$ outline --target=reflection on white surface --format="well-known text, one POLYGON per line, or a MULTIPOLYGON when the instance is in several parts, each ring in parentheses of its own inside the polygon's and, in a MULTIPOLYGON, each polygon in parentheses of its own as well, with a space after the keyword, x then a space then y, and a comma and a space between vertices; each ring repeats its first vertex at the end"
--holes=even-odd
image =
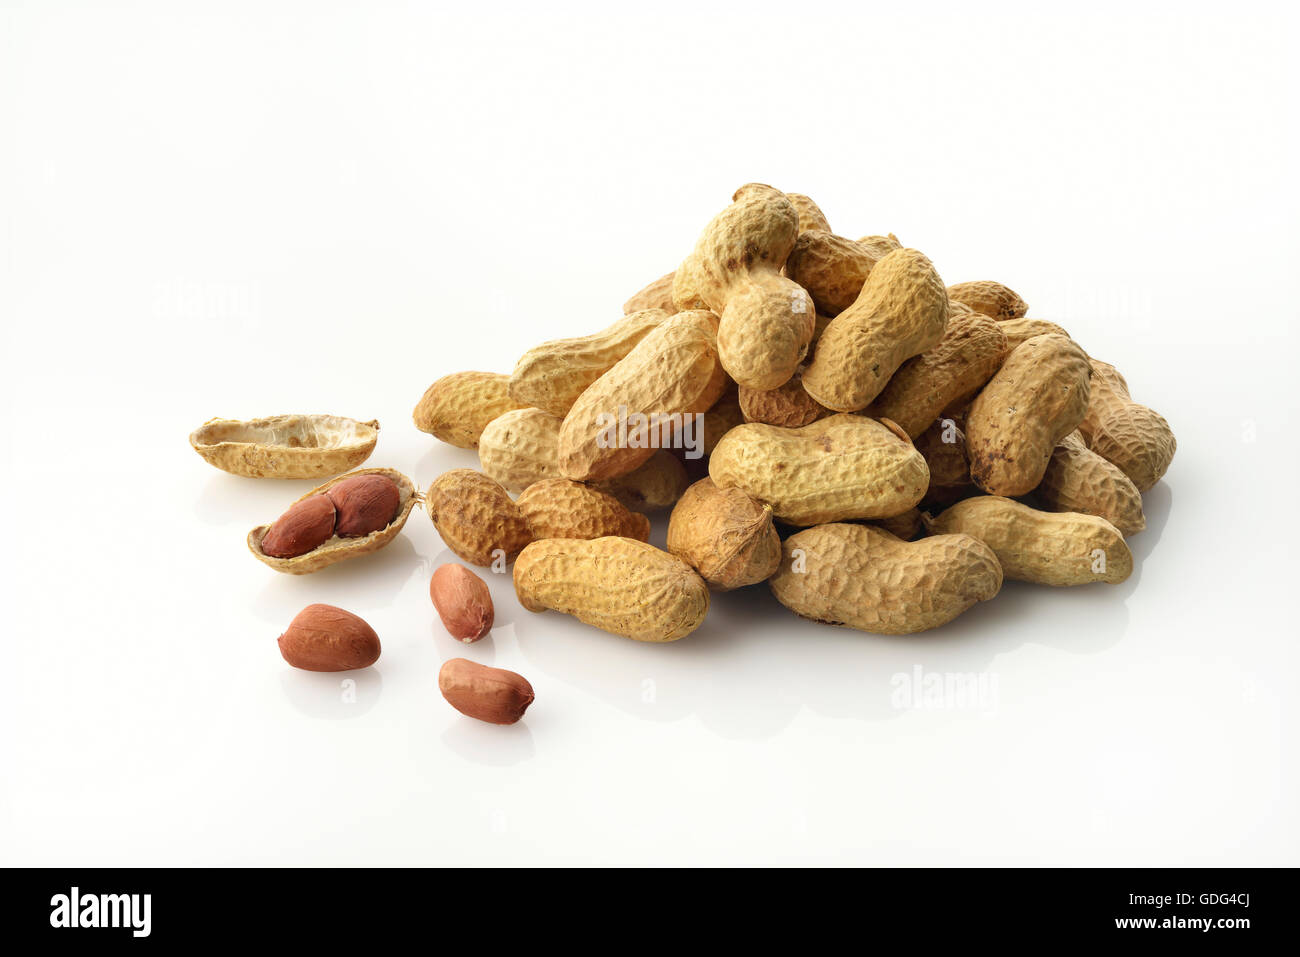
POLYGON ((874 9, 867 30, 843 4, 764 4, 741 23, 727 10, 611 7, 563 20, 521 5, 485 28, 475 11, 360 4, 315 17, 309 4, 283 0, 281 14, 197 17, 148 0, 130 6, 9 4, 0 117, 0 306, 3 491, 4 691, 0 696, 0 861, 38 865, 413 864, 1297 864, 1295 521, 1285 485, 1300 464, 1294 433, 1297 314, 1287 280, 1300 256, 1296 231, 1294 8, 1184 9, 1173 19, 1117 9, 1098 19, 942 3, 942 14, 874 9), (1135 396, 1169 418, 1180 446, 1167 479, 1144 496, 1148 528, 1130 541, 1138 566, 1126 584, 1055 589, 1016 584, 933 633, 892 639, 798 621, 760 587, 717 597, 702 629, 671 646, 642 645, 517 605, 510 577, 484 573, 497 609, 493 634, 469 647, 447 637, 428 598, 429 574, 450 556, 421 509, 384 550, 300 578, 276 573, 249 555, 244 539, 315 483, 243 479, 210 468, 186 437, 206 419, 320 411, 382 423, 371 465, 398 468, 426 489, 436 474, 477 460, 413 429, 410 411, 435 378, 468 368, 508 372, 528 347, 609 326, 629 295, 682 260, 704 222, 750 179, 811 194, 845 236, 894 232, 932 258, 946 280, 1000 279, 1126 374, 1135 396), (278 654, 277 635, 310 602, 342 605, 375 627, 384 651, 373 670, 340 676, 294 673, 278 654), (523 673, 538 695, 520 725, 498 729, 458 715, 437 692, 438 667, 454 655, 523 673), (774 41, 816 54, 821 97, 750 61, 774 41), (608 149, 661 130, 708 149, 608 149), (731 89, 742 74, 753 89, 721 111, 698 107, 701 90, 731 89), (1015 49, 1015 68, 971 69, 971 49, 1015 49), (972 705, 946 685, 971 676, 997 691, 972 705), (897 698, 901 680, 939 689, 923 708, 897 698), (870 102, 870 123, 846 122, 845 104, 870 102), (830 131, 836 147, 812 149, 809 131, 830 131), (908 96, 878 96, 882 75, 908 96))

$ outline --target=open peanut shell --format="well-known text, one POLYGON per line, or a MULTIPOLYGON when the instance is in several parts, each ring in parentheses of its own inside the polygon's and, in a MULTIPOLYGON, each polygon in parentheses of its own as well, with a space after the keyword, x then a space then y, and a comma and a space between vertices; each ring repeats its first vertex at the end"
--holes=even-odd
POLYGON ((229 473, 248 477, 294 479, 321 478, 342 473, 358 466, 370 456, 377 442, 379 426, 377 421, 362 422, 341 416, 315 414, 311 415, 282 415, 243 421, 213 418, 190 434, 190 444, 209 463, 229 473))
POLYGON ((303 495, 292 504, 323 492, 339 482, 359 475, 378 474, 391 479, 398 487, 400 504, 396 515, 387 526, 364 536, 353 538, 342 538, 335 535, 310 552, 290 558, 277 558, 263 553, 261 544, 271 526, 267 524, 260 525, 249 532, 246 542, 251 553, 261 561, 279 572, 298 575, 310 573, 338 562, 368 554, 381 549, 397 536, 405 524, 412 510, 422 499, 413 482, 405 475, 395 470, 383 468, 370 468, 357 470, 334 478, 303 495))

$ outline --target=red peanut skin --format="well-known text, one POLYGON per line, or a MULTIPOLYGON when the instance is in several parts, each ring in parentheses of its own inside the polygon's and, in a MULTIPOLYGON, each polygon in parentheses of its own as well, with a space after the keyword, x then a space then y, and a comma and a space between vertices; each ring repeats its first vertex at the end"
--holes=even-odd
POLYGON ((293 505, 274 522, 263 537, 261 547, 264 554, 278 558, 292 558, 312 551, 330 539, 334 533, 336 510, 332 501, 326 495, 314 495, 293 505))
POLYGON ((370 666, 379 658, 381 649, 379 638, 371 626, 358 616, 332 605, 314 604, 306 607, 296 616, 278 640, 280 651, 286 662, 299 669, 320 672, 332 672, 352 670, 370 666))
POLYGON ((453 658, 444 663, 439 674, 439 688, 445 699, 457 710, 470 717, 490 723, 505 725, 517 723, 535 697, 531 684, 522 676, 507 670, 488 667, 462 658, 453 658))
POLYGON ((431 599, 447 631, 460 642, 471 643, 477 641, 490 632, 494 619, 494 608, 489 590, 483 579, 462 565, 450 563, 440 566, 429 581, 431 599))
POLYGON ((328 489, 325 494, 334 505, 337 514, 335 532, 342 538, 361 537, 384 528, 393 520, 400 508, 400 492, 396 484, 386 476, 374 474, 366 474, 339 482, 328 489))

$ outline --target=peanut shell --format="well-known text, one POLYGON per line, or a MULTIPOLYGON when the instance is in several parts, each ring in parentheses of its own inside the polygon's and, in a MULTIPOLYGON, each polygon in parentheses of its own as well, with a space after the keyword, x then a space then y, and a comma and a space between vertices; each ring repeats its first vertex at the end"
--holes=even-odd
POLYGON ((527 406, 508 395, 509 376, 494 373, 471 371, 451 374, 435 381, 426 391, 413 411, 413 422, 418 429, 454 446, 469 449, 477 448, 481 432, 493 420, 508 411, 527 406))
POLYGON ((802 368, 783 385, 771 390, 756 390, 743 387, 739 388, 739 401, 746 422, 754 422, 789 428, 798 428, 834 414, 829 410, 815 401, 805 390, 802 383, 802 368))
POLYGON ((376 445, 379 427, 378 421, 363 422, 334 415, 280 415, 243 421, 217 418, 211 419, 190 435, 191 446, 210 464, 229 473, 248 477, 292 479, 322 478, 348 471, 367 459, 376 445))
POLYGON ((533 538, 522 512, 502 485, 489 477, 471 469, 453 469, 434 480, 425 496, 425 508, 444 543, 460 558, 477 566, 490 567, 499 556, 510 563, 533 538))
POLYGON ((941 534, 957 533, 969 535, 987 544, 997 556, 1007 579, 1056 586, 1069 586, 1101 581, 1114 584, 1127 580, 1132 570, 1132 556, 1119 531, 1107 521, 1097 516, 1066 512, 1043 512, 1007 498, 994 496, 979 496, 956 503, 929 522, 930 532, 941 534))
POLYGON ((725 371, 739 384, 761 389, 775 388, 788 380, 807 352, 814 331, 814 305, 804 288, 780 274, 795 242, 798 226, 798 212, 782 192, 762 184, 748 184, 735 192, 732 204, 707 224, 692 253, 675 274, 674 300, 678 309, 708 308, 720 317, 717 340, 720 359, 725 371))
POLYGON ((559 435, 560 474, 577 481, 600 481, 624 475, 636 469, 654 454, 653 429, 639 431, 633 417, 640 416, 646 423, 664 422, 691 412, 702 412, 716 401, 727 382, 718 365, 714 316, 705 311, 688 311, 666 319, 582 394, 566 415, 559 435), (619 432, 625 422, 626 438, 619 432))
POLYGON ((249 532, 246 541, 250 552, 261 561, 279 572, 298 575, 311 573, 338 562, 368 554, 380 549, 389 543, 399 534, 420 497, 412 481, 400 472, 384 467, 358 470, 332 479, 300 497, 297 502, 326 493, 333 486, 356 476, 367 475, 381 475, 388 478, 396 485, 399 495, 399 507, 397 513, 387 525, 361 537, 343 538, 336 534, 315 549, 299 556, 288 558, 279 558, 266 554, 262 547, 262 542, 270 529, 270 525, 259 525, 249 532))
POLYGON ((540 409, 515 409, 493 420, 481 433, 478 450, 482 471, 512 492, 519 492, 538 481, 559 476, 559 438, 562 419, 540 409))
POLYGON ((549 479, 532 484, 517 500, 517 505, 528 524, 534 539, 559 538, 591 539, 612 536, 626 537, 645 542, 650 534, 650 521, 645 515, 629 510, 611 495, 580 483, 565 479, 549 479))
POLYGON ((780 539, 774 527, 771 508, 760 503, 739 488, 720 489, 707 477, 689 487, 672 511, 667 534, 667 550, 688 563, 714 588, 725 591, 765 581, 775 571, 781 555, 780 539))
POLYGON ((904 362, 868 409, 866 415, 894 420, 913 440, 930 427, 944 410, 976 394, 1000 368, 1008 351, 1007 340, 998 323, 986 316, 971 314, 950 320, 942 339, 931 349, 904 362))
POLYGON ((678 311, 673 302, 674 270, 650 283, 627 300, 622 308, 625 315, 648 309, 659 309, 670 315, 678 311))
POLYGON ((586 336, 548 341, 528 351, 518 362, 509 380, 509 394, 520 404, 537 408, 562 418, 586 389, 632 351, 638 343, 672 314, 662 309, 647 309, 629 314, 599 332, 586 336))
POLYGON ((990 495, 1016 496, 1028 493, 1040 483, 1057 442, 1080 425, 1089 402, 1089 367, 1087 357, 1076 343, 1064 336, 1042 335, 1027 340, 1010 353, 1002 367, 971 404, 965 425, 973 482, 990 495))
POLYGON ((947 291, 950 298, 963 303, 975 311, 997 320, 1014 319, 1024 317, 1028 307, 1024 300, 1006 285, 991 281, 973 281, 956 284, 948 287, 947 291))
POLYGON ((691 633, 703 622, 709 607, 709 590, 703 579, 685 562, 650 545, 625 538, 608 537, 592 540, 550 539, 533 542, 521 553, 514 569, 514 583, 520 603, 529 611, 557 610, 594 627, 639 641, 662 642, 677 640, 691 633))
POLYGON ((710 457, 710 476, 720 489, 738 487, 772 508, 776 517, 784 523, 806 526, 846 519, 891 517, 906 511, 922 500, 930 480, 924 459, 898 427, 858 415, 837 414, 795 430, 754 423, 735 428, 724 437, 710 457))
POLYGON ((873 237, 863 240, 853 240, 822 231, 801 231, 786 263, 786 272, 790 279, 807 289, 819 313, 831 317, 838 315, 854 303, 871 271, 883 257, 901 246, 893 237, 873 237))
POLYGON ((681 460, 667 449, 656 450, 646 462, 630 473, 607 481, 596 483, 594 487, 611 495, 627 508, 635 512, 657 510, 670 507, 680 498, 690 483, 687 471, 681 460))
POLYGON ((996 596, 1004 578, 996 556, 986 545, 966 535, 942 535, 907 543, 885 531, 868 525, 838 523, 817 526, 794 534, 784 541, 782 563, 769 583, 777 600, 802 618, 879 634, 911 634, 944 625, 978 602, 996 596))
POLYGON ((1091 449, 1118 467, 1129 477, 1141 493, 1154 486, 1166 472, 1176 452, 1176 440, 1168 422, 1157 412, 1132 400, 1124 377, 1109 363, 1093 360, 1091 364, 1092 393, 1086 414, 1078 428, 1091 449))
POLYGON ((1008 351, 1012 350, 1024 341, 1038 335, 1054 334, 1069 337, 1068 331, 1055 323, 1044 320, 1027 318, 1021 318, 998 321, 998 326, 1006 336, 1008 344, 1008 351))
POLYGON ((948 320, 948 300, 942 281, 929 260, 917 250, 901 248, 887 254, 873 269, 854 304, 829 322, 817 343, 816 351, 803 376, 803 387, 818 403, 836 411, 851 412, 866 408, 879 394, 903 362, 934 347, 942 340, 948 320))
POLYGON ((1112 524, 1127 538, 1145 529, 1141 494, 1135 485, 1119 468, 1088 448, 1077 430, 1064 437, 1054 450, 1042 480, 1032 496, 1049 511, 1074 512, 1099 516, 1112 524))

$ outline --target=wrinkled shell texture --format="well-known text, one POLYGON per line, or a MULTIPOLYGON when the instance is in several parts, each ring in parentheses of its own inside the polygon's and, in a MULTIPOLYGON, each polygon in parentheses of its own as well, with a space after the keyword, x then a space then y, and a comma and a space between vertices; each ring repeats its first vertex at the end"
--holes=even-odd
POLYGON ((1049 321, 1029 318, 1021 318, 999 321, 998 325, 1007 338, 1008 352, 1026 340, 1038 335, 1054 334, 1069 337, 1068 332, 1062 327, 1055 323, 1049 321))
POLYGON ((732 430, 719 444, 710 460, 709 475, 720 488, 740 487, 761 502, 771 506, 777 518, 789 524, 803 526, 848 519, 893 517, 918 504, 929 485, 929 473, 924 459, 911 443, 877 420, 840 413, 797 430, 759 424, 747 424, 732 430))
POLYGON ((763 582, 775 572, 781 556, 781 542, 773 525, 772 512, 739 488, 718 489, 710 478, 705 478, 690 487, 673 510, 667 533, 667 550, 689 564, 711 585, 720 590, 727 590, 763 582))
POLYGON ((529 350, 518 362, 509 380, 509 394, 520 404, 535 407, 562 418, 587 388, 610 369, 668 317, 669 313, 660 309, 649 309, 628 315, 601 331, 587 336, 549 341, 529 350))
POLYGON ((732 204, 707 225, 694 250, 677 270, 674 297, 679 310, 704 306, 719 315, 718 345, 721 362, 727 373, 739 384, 762 389, 774 388, 787 381, 806 354, 813 334, 815 310, 810 296, 801 286, 779 274, 793 248, 798 228, 798 213, 785 195, 769 186, 751 183, 737 191, 732 204))
POLYGON ((737 390, 733 387, 726 392, 703 416, 701 421, 702 435, 697 435, 703 455, 710 455, 722 437, 733 428, 744 423, 745 419, 740 403, 737 390))
POLYGON ((973 482, 991 495, 1016 496, 1026 494, 1039 484, 1056 444, 1080 424, 1089 402, 1089 363, 1081 348, 1067 337, 1048 335, 1027 340, 1011 353, 999 371, 971 404, 965 425, 973 482))
POLYGON ((927 429, 945 409, 975 394, 999 369, 1008 351, 1007 340, 998 323, 982 315, 970 314, 951 319, 938 345, 903 363, 868 410, 869 415, 893 420, 914 439, 927 429))
POLYGON ((596 484, 598 489, 611 495, 631 511, 651 511, 671 507, 681 496, 689 485, 689 476, 683 463, 671 451, 659 449, 646 462, 631 473, 596 484))
POLYGON ((915 446, 925 459, 930 473, 930 490, 961 488, 970 485, 970 476, 966 435, 953 419, 940 418, 916 439, 915 446))
POLYGON ((519 492, 536 482, 559 476, 559 441, 562 419, 545 411, 530 408, 510 411, 495 419, 483 430, 478 449, 482 471, 512 492, 519 492))
POLYGON ((650 283, 627 300, 622 308, 625 315, 643 310, 652 309, 662 310, 667 314, 672 314, 677 311, 673 300, 675 270, 650 283))
POLYGON ((535 694, 531 685, 523 676, 511 671, 489 667, 463 658, 455 658, 444 662, 439 673, 439 690, 451 706, 467 716, 490 723, 504 725, 516 723, 535 699, 535 694))
POLYGON ((610 537, 592 540, 550 539, 532 543, 522 552, 514 568, 514 583, 520 603, 530 611, 554 610, 571 615, 596 628, 640 641, 661 642, 677 640, 691 633, 703 622, 709 607, 709 588, 703 579, 685 562, 650 545, 624 538, 610 537))
POLYGON ((803 618, 879 634, 911 634, 944 625, 978 602, 996 596, 1004 578, 996 557, 988 547, 967 535, 941 535, 910 543, 872 526, 837 523, 806 529, 785 540, 781 565, 769 584, 777 600, 803 618))
POLYGON ((374 552, 391 542, 405 525, 411 511, 420 499, 413 482, 403 474, 392 469, 373 468, 359 470, 333 479, 312 490, 299 498, 298 502, 325 493, 336 484, 360 475, 381 475, 392 481, 398 487, 400 503, 398 512, 389 524, 382 528, 360 537, 344 538, 335 535, 314 550, 292 558, 279 558, 266 554, 262 548, 262 541, 270 529, 270 525, 260 525, 249 531, 246 542, 250 552, 261 561, 278 571, 298 575, 311 573, 338 562, 374 552))
POLYGON ((938 534, 967 534, 987 544, 997 556, 1007 579, 1054 586, 1071 586, 1100 581, 1118 583, 1127 579, 1132 570, 1132 555, 1118 530, 1107 521, 1097 516, 1062 512, 1043 512, 1007 498, 992 496, 980 496, 961 501, 943 512, 930 523, 930 532, 938 534), (1099 561, 1098 554, 1104 555, 1104 570, 1094 570, 1099 561))
POLYGON ((922 514, 919 508, 914 508, 897 516, 881 519, 871 520, 869 524, 885 531, 904 541, 910 541, 917 537, 923 526, 922 514))
POLYGON ((802 382, 802 371, 797 371, 789 381, 774 390, 756 390, 743 387, 739 388, 739 402, 746 422, 754 422, 789 428, 798 428, 834 414, 816 401, 804 390, 802 382))
POLYGON ((483 579, 465 567, 454 563, 446 563, 435 570, 430 582, 430 597, 445 628, 451 636, 464 643, 471 643, 482 638, 491 630, 494 620, 494 608, 489 589, 483 579))
POLYGON ((591 539, 612 536, 632 538, 642 542, 648 541, 651 524, 646 516, 629 510, 611 495, 577 482, 564 479, 553 479, 539 482, 529 487, 518 499, 516 503, 529 525, 534 539, 562 538, 591 539))
POLYGON ((1147 491, 1157 483, 1167 470, 1176 452, 1176 440, 1168 422, 1154 410, 1132 401, 1124 377, 1111 365, 1094 359, 1092 366, 1093 395, 1086 415, 1079 428, 1090 448, 1122 470, 1134 483, 1139 491, 1147 491))
POLYGON ((968 306, 975 311, 997 320, 1014 319, 1024 317, 1028 308, 1024 300, 1010 288, 1000 283, 992 281, 972 281, 949 286, 947 290, 949 297, 968 306))
POLYGON ((471 371, 451 374, 436 381, 428 388, 413 412, 413 422, 418 429, 454 446, 469 449, 477 448, 481 432, 494 419, 507 412, 528 405, 513 399, 508 393, 509 377, 501 374, 471 371))
POLYGON ((487 567, 493 563, 495 550, 502 549, 506 563, 512 561, 533 538, 527 521, 504 487, 489 477, 470 469, 456 469, 443 474, 433 482, 425 497, 425 507, 442 540, 453 553, 471 564, 487 567))
POLYGON ((334 415, 282 415, 245 421, 213 418, 189 435, 191 446, 210 464, 229 473, 248 477, 294 479, 318 479, 345 472, 359 465, 369 457, 377 442, 379 425, 377 421, 362 422, 334 415))
POLYGON ((345 538, 361 537, 386 527, 396 516, 401 507, 401 491, 393 481, 386 476, 377 473, 350 477, 332 485, 325 494, 336 510, 335 534, 345 538))
POLYGON ((902 363, 940 343, 948 321, 948 299, 942 281, 927 257, 915 250, 902 248, 889 253, 873 269, 854 304, 830 322, 820 338, 812 360, 804 374, 803 386, 817 402, 836 411, 852 412, 866 408, 879 394, 902 363))
POLYGON ((621 415, 668 416, 703 410, 717 400, 725 383, 718 370, 716 335, 710 314, 703 311, 682 312, 663 322, 583 393, 564 418, 560 434, 560 471, 566 477, 580 481, 599 481, 630 473, 653 455, 655 448, 630 448, 636 432, 629 421, 628 447, 621 447, 617 436, 611 436, 611 426, 621 415))
POLYGON ((798 232, 802 233, 812 230, 828 232, 832 231, 828 221, 820 207, 808 195, 795 193, 785 193, 786 197, 796 211, 798 218, 798 232))
POLYGON ((370 666, 379 658, 381 651, 379 638, 371 626, 361 618, 340 608, 325 604, 312 604, 303 609, 293 620, 278 640, 280 651, 286 662, 299 669, 320 672, 332 672, 352 670, 370 666))
POLYGON ((854 303, 874 266, 889 252, 900 247, 898 243, 887 239, 883 242, 851 240, 828 232, 800 232, 786 265, 787 276, 809 291, 819 313, 834 317, 854 303))
POLYGON ((1145 523, 1140 492, 1134 484, 1119 468, 1088 448, 1077 431, 1066 436, 1054 451, 1042 480, 1033 495, 1048 510, 1060 512, 1075 512, 1099 516, 1114 525, 1126 538, 1143 530, 1145 523))

